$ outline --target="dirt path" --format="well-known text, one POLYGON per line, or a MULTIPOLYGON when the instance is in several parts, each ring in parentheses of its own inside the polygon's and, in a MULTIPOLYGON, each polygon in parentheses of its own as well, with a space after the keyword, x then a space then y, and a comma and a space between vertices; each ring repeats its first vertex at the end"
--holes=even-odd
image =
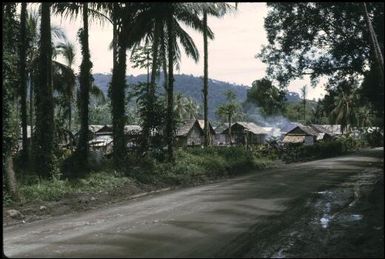
MULTIPOLYGON (((10 257, 172 257, 252 256, 259 255, 270 257, 299 256, 311 256, 311 250, 303 250, 297 240, 303 240, 302 234, 310 232, 302 226, 313 225, 321 229, 330 229, 333 220, 346 215, 358 214, 347 209, 369 206, 364 217, 368 228, 379 228, 383 236, 383 228, 375 218, 381 217, 381 213, 369 213, 372 203, 378 204, 377 198, 383 196, 383 192, 373 193, 383 177, 383 167, 378 169, 383 160, 383 148, 358 152, 352 155, 303 163, 292 164, 283 168, 266 170, 258 173, 209 185, 168 192, 136 199, 73 215, 68 215, 4 228, 4 254, 10 257), (362 199, 371 195, 375 198, 362 199)), ((334 238, 325 236, 324 247, 334 238)), ((360 216, 356 216, 354 222, 362 222, 360 216)), ((375 240, 366 246, 376 245, 375 240)), ((313 234, 317 234, 318 229, 314 229, 313 234)))

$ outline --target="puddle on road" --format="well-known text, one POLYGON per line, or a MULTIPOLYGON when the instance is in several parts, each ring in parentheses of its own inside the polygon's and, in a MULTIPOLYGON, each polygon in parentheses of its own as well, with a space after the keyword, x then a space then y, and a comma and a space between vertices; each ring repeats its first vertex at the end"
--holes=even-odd
MULTIPOLYGON (((279 241, 281 244, 277 246, 274 252, 269 255, 265 253, 265 257, 278 258, 296 257, 297 254, 303 253, 302 249, 309 246, 313 248, 305 250, 310 254, 324 254, 321 250, 326 248, 330 242, 335 243, 330 240, 347 240, 350 236, 344 231, 354 228, 363 222, 364 218, 363 214, 357 213, 361 210, 357 207, 357 203, 362 197, 362 189, 369 185, 374 184, 376 177, 372 174, 355 176, 349 184, 342 185, 335 189, 323 190, 313 193, 312 197, 305 203, 309 213, 303 215, 291 228, 291 232, 283 235, 285 236, 279 241)), ((343 241, 340 245, 343 246, 343 241)))

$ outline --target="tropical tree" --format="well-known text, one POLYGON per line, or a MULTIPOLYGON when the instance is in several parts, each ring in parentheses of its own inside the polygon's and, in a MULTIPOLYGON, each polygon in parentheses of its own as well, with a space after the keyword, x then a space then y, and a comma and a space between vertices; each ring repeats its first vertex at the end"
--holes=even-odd
POLYGON ((2 61, 2 70, 3 80, 2 95, 3 99, 2 104, 2 127, 3 131, 2 150, 2 167, 7 185, 6 186, 10 193, 13 199, 19 199, 19 194, 17 190, 17 185, 15 173, 13 166, 13 158, 15 150, 18 129, 17 121, 15 117, 15 99, 16 94, 15 89, 17 89, 17 50, 14 43, 16 42, 17 34, 15 27, 17 23, 15 18, 16 10, 16 3, 7 3, 2 5, 2 36, 3 40, 2 51, 3 56, 2 61))
POLYGON ((224 3, 204 3, 202 7, 203 19, 203 25, 205 29, 203 32, 204 59, 204 65, 203 88, 203 97, 204 103, 203 107, 204 115, 204 144, 207 148, 210 142, 210 131, 208 125, 208 32, 208 27, 207 16, 210 15, 217 17, 223 16, 229 11, 234 8, 228 4, 224 3))
POLYGON ((204 26, 198 15, 205 4, 201 3, 153 3, 149 4, 145 3, 142 7, 142 11, 138 15, 135 20, 135 24, 129 35, 133 42, 138 42, 138 40, 144 39, 148 42, 152 41, 152 56, 151 87, 150 89, 153 95, 155 92, 155 80, 159 65, 162 64, 163 71, 165 75, 165 87, 167 95, 167 104, 166 139, 167 144, 168 156, 170 160, 174 160, 173 151, 173 133, 175 130, 175 124, 173 112, 173 80, 173 69, 178 66, 181 56, 178 41, 181 44, 187 55, 197 61, 199 57, 198 51, 192 39, 181 26, 180 22, 200 32, 207 31, 208 37, 212 38, 213 34, 209 28, 204 26))
POLYGON ((230 141, 230 145, 232 145, 231 134, 231 128, 232 120, 234 116, 237 112, 239 112, 241 107, 239 103, 236 102, 236 96, 234 92, 228 89, 225 93, 227 101, 226 103, 219 106, 218 106, 216 114, 220 117, 226 118, 226 119, 228 123, 229 132, 228 133, 230 141))
POLYGON ((23 145, 22 155, 23 159, 21 160, 28 162, 28 151, 29 149, 27 139, 27 76, 26 65, 27 35, 26 23, 27 17, 27 3, 21 3, 20 26, 20 31, 19 60, 20 86, 20 102, 21 110, 22 132, 22 147, 23 145))
POLYGON ((332 91, 340 83, 348 79, 364 77, 364 81, 371 76, 371 84, 366 84, 367 92, 376 92, 367 96, 368 101, 372 103, 382 126, 383 124, 383 101, 384 97, 383 68, 383 61, 381 61, 384 45, 384 4, 375 2, 359 3, 350 2, 328 3, 302 2, 304 3, 268 3, 269 12, 265 20, 265 27, 268 38, 268 45, 264 46, 259 56, 268 66, 267 71, 269 76, 279 81, 282 85, 286 85, 292 80, 309 75, 313 85, 318 84, 319 79, 323 77, 328 79, 328 91, 332 91))
POLYGON ((281 113, 285 111, 285 102, 286 100, 285 95, 286 95, 285 91, 279 89, 273 85, 272 81, 265 78, 259 79, 261 80, 256 80, 252 83, 252 87, 247 91, 247 97, 245 105, 248 103, 252 103, 257 105, 257 106, 261 107, 262 114, 265 116, 275 115, 281 113))
POLYGON ((367 6, 365 2, 361 2, 364 10, 366 24, 370 35, 370 40, 374 54, 376 62, 378 66, 380 74, 380 80, 383 85, 384 81, 384 64, 382 52, 377 38, 376 32, 375 32, 371 21, 369 17, 369 12, 368 14, 367 6))
POLYGON ((307 89, 305 84, 300 90, 301 90, 302 97, 303 111, 303 122, 306 123, 306 101, 307 89))
POLYGON ((55 168, 54 163, 54 110, 51 67, 52 65, 51 29, 50 20, 50 13, 51 3, 41 3, 41 26, 39 55, 38 78, 38 83, 35 90, 36 94, 35 100, 36 108, 36 127, 34 147, 34 165, 35 171, 39 176, 47 178, 52 176, 55 168))
POLYGON ((76 155, 78 162, 78 166, 87 171, 88 165, 88 133, 89 93, 92 82, 92 73, 91 75, 92 64, 90 57, 88 30, 89 19, 88 17, 91 12, 92 17, 99 17, 97 12, 89 11, 89 4, 86 2, 82 3, 56 3, 54 7, 56 14, 64 15, 66 17, 76 17, 82 13, 83 27, 79 30, 78 35, 81 45, 82 61, 80 67, 79 81, 80 85, 80 126, 79 139, 76 151, 76 155))
POLYGON ((58 81, 57 83, 62 85, 61 89, 63 90, 63 96, 65 101, 66 111, 68 118, 68 131, 71 131, 72 111, 72 102, 74 98, 74 94, 76 77, 72 67, 75 61, 75 49, 74 44, 68 41, 58 43, 55 48, 58 49, 58 54, 61 54, 64 58, 66 63, 66 67, 58 64, 62 70, 62 80, 58 81))
POLYGON ((190 119, 195 119, 197 116, 199 110, 199 106, 192 98, 185 96, 184 95, 180 93, 176 93, 174 96, 174 108, 173 108, 175 116, 177 122, 179 122, 190 119))
MULTIPOLYGON (((38 74, 39 52, 39 39, 41 38, 39 28, 41 23, 39 13, 33 10, 29 10, 26 24, 27 42, 28 47, 26 51, 27 59, 26 70, 27 70, 29 86, 29 123, 31 127, 31 138, 30 143, 33 144, 34 117, 33 113, 34 109, 33 107, 34 99, 34 85, 38 85, 38 74)), ((52 40, 59 41, 65 41, 66 39, 65 35, 63 31, 60 27, 51 25, 51 36, 52 40)), ((53 60, 53 69, 55 66, 56 62, 53 60)), ((55 52, 55 49, 52 50, 55 52)))
POLYGON ((341 132, 345 132, 346 129, 349 130, 351 126, 357 124, 357 110, 358 98, 357 91, 349 85, 348 81, 344 83, 338 90, 338 94, 334 100, 334 108, 331 112, 330 117, 332 123, 336 123, 341 124, 341 132))

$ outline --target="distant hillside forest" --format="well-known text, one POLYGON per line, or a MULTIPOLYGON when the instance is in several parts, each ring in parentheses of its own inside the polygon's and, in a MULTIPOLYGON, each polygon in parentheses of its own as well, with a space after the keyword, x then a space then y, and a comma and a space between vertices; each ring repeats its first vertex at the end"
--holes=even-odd
MULTIPOLYGON (((209 87, 208 94, 209 106, 208 115, 210 120, 217 120, 216 111, 218 107, 226 102, 226 91, 230 90, 235 94, 237 103, 244 103, 246 100, 247 92, 250 88, 250 86, 234 84, 227 82, 211 79, 208 80, 209 87)), ((175 76, 175 92, 181 93, 183 95, 192 98, 201 109, 203 105, 203 96, 202 92, 203 82, 201 77, 194 76, 192 75, 180 74, 175 76)), ((94 80, 94 84, 102 90, 107 97, 108 94, 108 86, 111 80, 111 74, 93 73, 94 80)), ((289 107, 293 106, 301 101, 300 94, 293 92, 286 92, 286 101, 289 107)), ((147 81, 147 75, 143 74, 135 76, 131 75, 126 77, 127 83, 129 85, 147 81)), ((163 94, 164 90, 163 86, 164 78, 162 74, 158 81, 158 92, 163 94)), ((288 114, 291 119, 296 120, 297 116, 291 109, 288 114)), ((312 107, 316 102, 312 101, 308 101, 312 107)), ((126 89, 129 93, 130 88, 126 89)))

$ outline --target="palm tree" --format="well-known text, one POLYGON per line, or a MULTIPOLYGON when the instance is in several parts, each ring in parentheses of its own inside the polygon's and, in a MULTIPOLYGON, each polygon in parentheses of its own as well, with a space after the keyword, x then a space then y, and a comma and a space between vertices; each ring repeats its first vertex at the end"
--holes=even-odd
POLYGON ((167 110, 166 137, 168 149, 168 160, 174 161, 173 144, 175 128, 175 123, 173 111, 173 90, 174 76, 173 74, 174 62, 175 57, 180 57, 177 46, 176 39, 179 38, 187 54, 197 61, 199 58, 199 54, 193 41, 189 35, 181 28, 179 21, 180 21, 202 32, 207 31, 208 36, 213 37, 211 30, 203 25, 197 14, 199 11, 197 4, 187 3, 172 3, 165 7, 166 19, 167 38, 168 58, 168 76, 167 97, 168 95, 167 110))
POLYGON ((331 123, 337 123, 341 124, 341 130, 343 134, 346 128, 349 130, 349 125, 356 124, 357 120, 356 106, 358 102, 357 92, 353 89, 346 88, 342 88, 339 92, 335 99, 335 108, 331 112, 330 117, 331 123))
POLYGON ((98 17, 99 14, 94 11, 89 11, 89 4, 85 2, 81 4, 75 3, 56 3, 54 7, 56 14, 60 14, 65 16, 76 17, 82 12, 83 28, 80 29, 78 34, 81 45, 82 61, 80 68, 79 83, 80 81, 80 128, 79 139, 76 151, 79 166, 86 170, 88 167, 88 130, 89 92, 91 87, 92 77, 91 71, 92 65, 90 58, 90 54, 88 38, 88 33, 89 13, 91 13, 93 17, 98 17))
POLYGON ((303 122, 306 123, 306 102, 307 88, 305 84, 301 89, 302 96, 303 100, 302 99, 303 107, 303 122))
POLYGON ((208 14, 216 17, 220 17, 226 14, 226 12, 232 9, 232 6, 225 3, 204 3, 203 9, 203 24, 206 29, 203 31, 204 61, 204 70, 203 85, 204 113, 204 144, 207 148, 210 142, 210 131, 208 125, 208 40, 207 27, 208 29, 207 16, 208 14))
POLYGON ((27 86, 26 61, 26 57, 27 41, 26 36, 27 32, 26 29, 27 7, 27 3, 23 2, 21 5, 20 24, 20 34, 19 57, 20 81, 20 94, 22 127, 22 135, 23 157, 22 161, 28 162, 28 153, 27 130, 27 86))
MULTIPOLYGON (((26 68, 28 76, 29 86, 29 115, 31 130, 31 138, 30 143, 32 147, 33 144, 33 122, 33 107, 34 85, 37 85, 38 75, 39 51, 39 45, 40 33, 39 29, 40 25, 40 18, 38 12, 31 10, 28 13, 26 26, 26 30, 28 43, 27 56, 27 64, 26 68)), ((65 40, 66 38, 61 28, 56 26, 51 26, 51 35, 52 39, 61 40, 65 40)), ((29 150, 32 152, 32 149, 29 150)))
POLYGON ((50 3, 44 3, 41 4, 41 26, 39 55, 38 78, 39 83, 36 87, 36 96, 35 100, 36 106, 36 127, 34 147, 34 165, 36 173, 42 177, 51 177, 54 170, 54 111, 52 83, 52 76, 51 72, 52 60, 51 35, 50 14, 50 3))
POLYGON ((221 117, 222 117, 226 118, 228 122, 228 126, 229 130, 228 133, 230 141, 230 145, 232 145, 231 130, 232 120, 235 115, 239 111, 240 107, 239 103, 236 102, 236 97, 235 93, 230 90, 229 90, 225 92, 225 93, 227 101, 226 103, 219 106, 217 110, 217 114, 221 117))
POLYGON ((367 7, 365 1, 361 4, 363 5, 365 20, 369 31, 370 37, 370 41, 373 49, 374 55, 376 62, 378 65, 380 73, 380 79, 383 84, 384 76, 384 65, 383 56, 378 41, 376 34, 374 30, 368 14, 367 7))
MULTIPOLYGON (((133 44, 140 42, 143 38, 147 42, 152 42, 152 65, 150 89, 150 95, 155 95, 155 82, 159 64, 163 67, 165 82, 164 86, 168 97, 168 111, 166 127, 166 137, 168 145, 169 158, 173 160, 172 142, 175 125, 172 118, 173 106, 173 68, 178 65, 181 56, 178 41, 181 43, 187 55, 191 57, 196 61, 199 59, 199 53, 191 37, 182 28, 179 23, 181 22, 201 32, 206 30, 208 37, 212 38, 213 34, 208 27, 204 27, 202 22, 197 15, 201 11, 205 4, 201 3, 152 3, 142 5, 142 10, 136 18, 129 35, 133 44)), ((146 132, 151 132, 147 129, 146 132)))
POLYGON ((62 82, 64 86, 64 94, 65 100, 67 104, 68 122, 68 131, 71 131, 72 111, 72 107, 73 95, 75 87, 75 74, 72 68, 75 58, 75 49, 73 43, 68 41, 59 43, 56 47, 58 50, 58 54, 61 54, 65 58, 67 69, 62 69, 64 76, 62 82))
POLYGON ((177 122, 180 122, 188 119, 192 119, 196 118, 199 108, 195 101, 188 97, 180 93, 176 93, 174 96, 174 107, 173 109, 177 122))

